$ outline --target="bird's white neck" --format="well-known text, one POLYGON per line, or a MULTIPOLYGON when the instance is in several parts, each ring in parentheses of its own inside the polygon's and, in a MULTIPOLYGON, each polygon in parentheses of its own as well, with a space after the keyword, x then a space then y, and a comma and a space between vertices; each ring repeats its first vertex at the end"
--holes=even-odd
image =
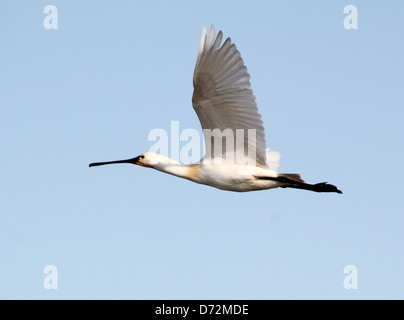
POLYGON ((153 164, 153 168, 162 172, 173 175, 178 177, 183 178, 197 182, 199 178, 197 167, 196 165, 186 166, 188 165, 183 165, 179 163, 174 163, 174 161, 170 162, 172 163, 158 163, 154 165, 153 164))

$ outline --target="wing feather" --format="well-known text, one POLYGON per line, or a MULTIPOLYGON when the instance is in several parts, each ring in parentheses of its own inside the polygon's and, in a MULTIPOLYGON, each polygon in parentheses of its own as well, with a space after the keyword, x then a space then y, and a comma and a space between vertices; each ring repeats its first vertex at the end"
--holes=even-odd
MULTIPOLYGON (((206 36, 206 28, 203 29, 199 51, 193 79, 194 89, 192 102, 203 129, 218 129, 222 131, 229 128, 233 130, 235 139, 236 129, 244 129, 244 154, 249 146, 256 150, 255 158, 256 165, 267 168, 265 133, 262 118, 258 111, 256 100, 251 89, 250 76, 237 48, 228 37, 222 45, 223 34, 220 30, 216 38, 213 25, 206 36), (256 129, 256 137, 248 137, 247 129, 256 129)), ((225 149, 222 154, 224 158, 225 149)))

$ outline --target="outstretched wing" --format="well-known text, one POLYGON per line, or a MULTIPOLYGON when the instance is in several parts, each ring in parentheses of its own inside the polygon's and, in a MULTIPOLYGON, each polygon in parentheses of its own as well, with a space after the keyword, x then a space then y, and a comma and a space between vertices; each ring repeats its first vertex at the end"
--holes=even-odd
MULTIPOLYGON (((205 134, 211 130, 218 129, 222 132, 233 132, 235 150, 242 147, 245 156, 249 147, 256 152, 248 158, 255 157, 256 166, 267 167, 265 147, 266 148, 264 127, 249 81, 250 77, 238 50, 228 37, 221 46, 223 35, 221 30, 215 38, 215 30, 212 25, 208 36, 205 28, 203 29, 201 42, 193 79, 194 90, 192 102, 201 124, 204 131, 207 154, 212 155, 211 151, 215 148, 214 141, 218 141, 205 134), (236 135, 237 129, 243 129, 244 135, 244 144, 236 144, 236 135), (247 134, 249 129, 255 129, 255 134, 247 134)), ((226 150, 224 146, 221 157, 225 157, 226 150)))

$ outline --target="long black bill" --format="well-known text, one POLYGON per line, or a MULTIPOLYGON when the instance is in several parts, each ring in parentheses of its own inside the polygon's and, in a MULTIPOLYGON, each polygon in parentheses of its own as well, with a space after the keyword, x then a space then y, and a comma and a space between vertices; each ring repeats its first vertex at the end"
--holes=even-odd
POLYGON ((124 160, 114 161, 106 162, 102 162, 92 163, 88 166, 90 167, 106 165, 113 164, 121 164, 125 163, 130 164, 137 164, 139 161, 139 157, 135 157, 135 158, 124 160))

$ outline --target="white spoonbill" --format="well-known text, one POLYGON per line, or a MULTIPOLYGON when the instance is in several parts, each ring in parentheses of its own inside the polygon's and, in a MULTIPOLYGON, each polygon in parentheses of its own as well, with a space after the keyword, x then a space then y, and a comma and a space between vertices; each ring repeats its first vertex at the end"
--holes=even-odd
POLYGON ((159 154, 147 152, 131 159, 116 161, 92 163, 90 167, 110 164, 127 163, 155 169, 175 176, 224 190, 242 192, 269 189, 280 187, 302 189, 318 192, 331 192, 342 193, 336 186, 326 183, 309 184, 304 182, 298 174, 286 174, 278 173, 280 153, 266 150, 264 126, 251 87, 247 70, 238 50, 228 37, 221 46, 223 35, 221 31, 216 36, 213 25, 208 35, 204 27, 193 79, 194 90, 192 100, 193 106, 199 118, 205 137, 206 154, 199 163, 190 165, 183 165, 174 160, 159 154), (244 157, 235 157, 236 154, 244 157), (226 141, 222 140, 225 135, 226 141), (238 161, 243 158, 243 162, 238 161))

